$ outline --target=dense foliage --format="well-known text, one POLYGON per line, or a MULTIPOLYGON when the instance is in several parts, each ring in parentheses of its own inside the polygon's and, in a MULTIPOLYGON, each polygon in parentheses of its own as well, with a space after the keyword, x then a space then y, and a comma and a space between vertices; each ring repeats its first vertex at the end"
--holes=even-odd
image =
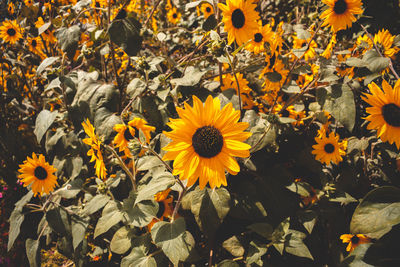
POLYGON ((400 266, 400 256, 397 251, 400 234, 400 84, 398 54, 400 47, 399 1, 315 0, 284 1, 274 0, 203 0, 191 2, 180 0, 35 0, 13 1, 1 2, 0 53, 0 185, 2 238, 0 264, 40 266, 93 266, 361 266, 400 266))

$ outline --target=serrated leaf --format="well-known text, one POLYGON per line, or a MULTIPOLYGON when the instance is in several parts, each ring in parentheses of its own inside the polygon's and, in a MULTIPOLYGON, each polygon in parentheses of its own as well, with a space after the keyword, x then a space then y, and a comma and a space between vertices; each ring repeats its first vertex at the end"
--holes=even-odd
POLYGON ((194 240, 191 234, 187 231, 184 219, 181 217, 172 222, 167 222, 161 221, 156 223, 152 228, 151 233, 152 239, 157 246, 162 248, 163 251, 175 266, 181 261, 185 261, 189 257, 190 253, 194 246, 194 240))
POLYGON ((391 230, 393 226, 400 223, 400 189, 392 186, 382 186, 371 191, 364 197, 354 212, 350 225, 350 232, 354 234, 364 234, 371 238, 379 238, 391 230))
POLYGON ((110 201, 104 208, 101 216, 96 225, 96 227, 94 233, 94 238, 106 232, 112 227, 121 221, 123 217, 123 212, 119 209, 118 204, 116 201, 110 201))
POLYGON ((102 194, 99 194, 94 197, 87 203, 86 204, 82 212, 82 213, 86 215, 90 215, 94 213, 102 208, 107 204, 110 199, 110 197, 106 195, 102 194))
POLYGON ((224 188, 220 188, 212 189, 206 188, 201 190, 197 186, 192 196, 191 210, 195 217, 196 221, 205 234, 209 237, 213 235, 220 225, 230 209, 230 195, 228 191, 224 188))
POLYGON ((58 114, 58 111, 50 112, 52 111, 46 110, 42 110, 38 115, 36 119, 35 127, 34 132, 37 138, 38 142, 39 143, 46 132, 52 124, 56 118, 58 114))
POLYGON ((162 173, 158 173, 153 177, 152 178, 148 184, 144 186, 139 189, 138 194, 136 198, 135 203, 138 203, 144 200, 150 200, 154 199, 154 195, 159 192, 163 191, 169 188, 174 185, 176 181, 174 177, 171 173, 167 172, 160 172, 162 173))

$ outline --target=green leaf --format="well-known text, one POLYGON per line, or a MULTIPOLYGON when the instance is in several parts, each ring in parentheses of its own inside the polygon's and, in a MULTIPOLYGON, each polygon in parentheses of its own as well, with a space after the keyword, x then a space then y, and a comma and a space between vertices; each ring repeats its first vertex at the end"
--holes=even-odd
POLYGON ((332 92, 330 98, 326 99, 323 109, 327 110, 329 112, 343 125, 351 132, 353 129, 355 122, 356 115, 356 111, 353 92, 345 82, 344 84, 337 84, 332 86, 332 92))
POLYGON ((201 79, 207 71, 201 71, 197 68, 192 66, 188 66, 186 70, 183 77, 181 78, 179 78, 171 79, 171 84, 178 86, 193 86, 199 83, 201 79))
POLYGON ((155 167, 162 166, 164 166, 163 165, 162 161, 158 160, 160 159, 154 156, 145 156, 138 159, 137 167, 138 171, 144 171, 149 170, 155 167))
POLYGON ((146 90, 146 83, 141 79, 139 78, 135 78, 130 81, 130 82, 127 86, 127 87, 126 91, 130 98, 134 98, 138 96, 143 92, 146 90))
POLYGON ((290 254, 300 257, 308 258, 313 260, 313 257, 310 252, 306 245, 304 244, 302 240, 303 240, 305 236, 303 233, 296 231, 292 230, 290 231, 292 232, 285 236, 285 251, 290 254))
POLYGON ((38 75, 40 75, 45 69, 53 64, 60 59, 58 58, 60 57, 47 57, 49 58, 45 58, 37 68, 36 73, 38 75))
MULTIPOLYGON (((254 264, 252 263, 257 263, 261 261, 261 257, 266 254, 267 250, 268 250, 264 243, 263 245, 261 245, 254 242, 256 241, 251 241, 249 245, 248 254, 247 252, 246 261, 247 265, 254 264)), ((259 265, 262 266, 262 265, 263 264, 259 265)))
POLYGON ((10 221, 10 225, 8 241, 7 248, 8 252, 12 247, 13 245, 20 232, 20 227, 24 220, 24 214, 22 213, 22 209, 15 208, 11 214, 9 221, 10 221))
POLYGON ((357 137, 351 136, 353 137, 348 138, 347 153, 349 154, 355 151, 361 152, 367 149, 369 145, 369 143, 368 139, 363 137, 360 139, 357 138, 357 137))
POLYGON ((312 210, 303 210, 305 211, 301 211, 297 214, 300 222, 301 222, 309 234, 311 234, 312 231, 315 225, 317 218, 317 213, 312 210))
POLYGON ((94 213, 102 208, 107 204, 110 199, 110 197, 106 195, 102 194, 98 194, 89 201, 84 207, 82 214, 89 215, 93 214, 94 213))
POLYGON ((192 197, 191 210, 195 217, 196 221, 205 234, 210 237, 214 235, 218 228, 229 211, 231 204, 231 200, 229 192, 224 188, 219 188, 213 189, 205 188, 201 191, 197 186, 192 197))
POLYGON ((353 252, 348 255, 340 264, 339 266, 342 267, 375 267, 372 265, 370 265, 363 261, 364 256, 369 247, 373 244, 370 243, 368 244, 362 244, 356 247, 353 252))
POLYGON ((133 234, 131 230, 128 226, 124 226, 122 227, 116 231, 110 243, 110 248, 112 252, 119 254, 123 254, 128 251, 131 247, 131 239, 133 238, 133 234))
POLYGON ((371 191, 364 197, 354 212, 350 225, 350 232, 354 234, 364 234, 371 238, 379 238, 391 230, 393 226, 400 223, 400 189, 390 186, 382 186, 371 191))
POLYGON ((36 119, 35 127, 34 132, 37 138, 38 142, 39 143, 46 132, 53 123, 56 118, 58 114, 58 111, 51 112, 48 110, 42 110, 38 115, 36 119))
POLYGON ((154 257, 146 255, 142 249, 137 247, 136 247, 131 250, 130 254, 122 259, 121 263, 121 267, 157 267, 157 264, 154 258, 154 257))
POLYGON ((346 65, 353 67, 357 67, 362 68, 360 67, 365 67, 369 64, 365 62, 361 59, 360 58, 350 57, 351 58, 347 58, 346 63, 346 65))
POLYGON ((390 59, 385 57, 381 57, 378 52, 372 49, 366 52, 363 57, 363 61, 367 63, 367 67, 372 73, 379 72, 385 69, 389 66, 389 63, 390 59))
POLYGON ((217 26, 218 23, 214 15, 210 15, 205 21, 202 26, 202 29, 205 31, 209 31, 213 29, 217 26))
POLYGON ((143 39, 140 35, 140 30, 141 26, 140 22, 132 17, 127 17, 123 19, 114 20, 111 24, 108 29, 108 33, 111 41, 119 46, 130 56, 135 56, 141 49, 143 39))
POLYGON ((302 24, 297 24, 293 26, 294 31, 296 32, 297 38, 302 40, 306 40, 311 37, 311 33, 306 30, 304 30, 304 25, 302 24))
POLYGON ((253 231, 263 237, 269 240, 273 239, 272 238, 273 229, 271 225, 267 223, 255 223, 248 226, 246 227, 249 229, 253 231))
POLYGON ((61 235, 64 236, 70 235, 71 232, 70 219, 68 214, 64 209, 57 207, 46 212, 46 219, 48 223, 52 230, 61 235))
POLYGON ((152 228, 151 235, 154 242, 157 246, 162 248, 163 251, 175 266, 181 261, 185 261, 189 256, 194 246, 194 240, 191 234, 187 231, 184 219, 181 217, 172 222, 167 222, 161 221, 156 223, 152 228))
POLYGON ((158 209, 158 203, 154 199, 150 200, 145 200, 141 202, 134 204, 137 194, 131 194, 129 198, 124 200, 123 210, 128 214, 129 221, 132 226, 140 227, 144 227, 148 225, 156 216, 158 209))
POLYGON ((163 191, 169 188, 174 185, 176 181, 174 177, 171 173, 167 172, 161 172, 153 176, 149 183, 139 189, 137 197, 134 203, 138 203, 144 200, 153 200, 156 193, 163 191))
POLYGON ((229 253, 236 257, 239 257, 244 255, 245 250, 244 248, 237 237, 238 236, 232 236, 232 237, 228 239, 223 242, 222 247, 226 249, 229 253))
POLYGON ((40 267, 41 265, 41 261, 39 245, 39 241, 37 240, 32 239, 28 238, 25 243, 26 251, 26 252, 30 266, 33 267, 40 267))
POLYGON ((55 34, 62 51, 67 53, 68 59, 72 60, 78 47, 78 43, 80 39, 81 31, 79 26, 78 25, 74 25, 68 28, 64 27, 63 27, 57 30, 55 34))
POLYGON ((115 201, 110 201, 104 208, 102 214, 102 215, 98 221, 94 232, 94 238, 106 232, 112 227, 121 221, 123 217, 123 213, 119 208, 119 203, 115 201))
POLYGON ((72 239, 73 249, 76 250, 77 248, 85 238, 86 230, 89 224, 89 221, 87 217, 86 218, 82 218, 77 216, 71 216, 71 225, 72 239))

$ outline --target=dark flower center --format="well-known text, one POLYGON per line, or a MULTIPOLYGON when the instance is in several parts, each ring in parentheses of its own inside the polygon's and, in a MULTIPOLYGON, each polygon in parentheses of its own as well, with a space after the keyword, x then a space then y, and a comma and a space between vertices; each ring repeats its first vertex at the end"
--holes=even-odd
POLYGON ((32 40, 31 44, 33 48, 34 46, 34 49, 37 45, 37 44, 36 40, 32 40))
POLYGON ((177 18, 177 14, 175 13, 171 16, 175 19, 177 18))
POLYGON ((45 168, 41 167, 42 166, 37 166, 34 171, 34 174, 37 179, 41 180, 45 180, 47 178, 48 174, 45 168))
POLYGON ((339 15, 345 13, 345 12, 347 9, 347 4, 345 0, 339 0, 335 2, 334 7, 334 9, 333 7, 335 13, 339 15))
POLYGON ((217 155, 221 152, 223 145, 223 136, 219 130, 212 126, 203 126, 205 127, 198 128, 192 137, 192 144, 195 151, 199 156, 207 158, 211 158, 217 155))
POLYGON ((352 244, 358 244, 360 240, 358 236, 356 235, 354 235, 351 239, 352 244))
POLYGON ((254 36, 254 41, 258 43, 262 41, 263 39, 263 35, 260 33, 256 33, 254 36))
POLYGON ((233 11, 231 19, 232 21, 233 26, 238 29, 242 28, 244 26, 245 22, 245 17, 243 11, 239 9, 237 9, 233 11))
POLYGON ((391 126, 396 127, 400 127, 400 107, 395 104, 391 103, 389 104, 387 104, 382 107, 382 114, 385 121, 391 126))
POLYGON ((157 218, 161 218, 163 216, 165 209, 166 209, 165 204, 162 200, 161 202, 158 202, 159 206, 158 212, 157 212, 156 216, 157 218))
POLYGON ((11 28, 7 30, 7 34, 10 36, 14 36, 16 33, 15 29, 11 28))
POLYGON ((281 112, 282 117, 289 117, 290 114, 288 110, 287 111, 286 109, 281 112))
POLYGON ((325 145, 324 148, 325 152, 329 154, 333 153, 335 149, 335 146, 329 143, 325 145))
POLYGON ((206 7, 206 12, 209 13, 211 12, 211 8, 210 7, 206 7))

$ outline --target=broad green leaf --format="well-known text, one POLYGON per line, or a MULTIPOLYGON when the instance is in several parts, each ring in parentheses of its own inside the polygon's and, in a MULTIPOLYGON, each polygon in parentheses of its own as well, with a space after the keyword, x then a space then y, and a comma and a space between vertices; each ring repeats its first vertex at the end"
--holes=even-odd
POLYGON ((131 250, 130 254, 122 259, 121 263, 121 267, 157 267, 157 264, 154 258, 154 257, 145 254, 141 248, 136 247, 131 250))
POLYGON ((188 66, 186 70, 183 77, 181 78, 176 78, 171 80, 171 84, 175 85, 186 86, 193 86, 199 83, 201 79, 203 76, 207 71, 201 71, 197 68, 192 66, 188 66))
POLYGON ((366 52, 363 57, 363 61, 367 63, 367 66, 366 66, 372 73, 379 72, 385 69, 389 66, 389 63, 390 59, 385 57, 381 57, 378 53, 378 52, 372 49, 366 52))
POLYGON ((297 231, 292 230, 291 233, 287 234, 285 237, 285 251, 290 254, 300 257, 308 258, 313 260, 313 257, 310 252, 306 245, 303 242, 304 237, 305 239, 305 234, 302 233, 297 231))
POLYGON ((10 219, 10 225, 8 241, 7 250, 9 251, 12 247, 14 243, 20 232, 20 227, 24 220, 24 215, 21 210, 20 210, 16 208, 12 212, 9 221, 10 219))
POLYGON ((162 248, 163 251, 175 266, 181 261, 185 261, 189 256, 194 246, 194 240, 190 232, 186 231, 186 227, 184 219, 181 217, 172 222, 167 222, 161 221, 156 223, 152 228, 151 233, 152 239, 157 246, 162 248))
POLYGON ((297 36, 297 38, 302 40, 306 40, 311 37, 310 31, 309 33, 307 30, 304 30, 304 25, 300 24, 298 24, 293 26, 293 30, 296 32, 297 36))
POLYGON ((392 186, 382 186, 371 191, 364 197, 354 212, 350 225, 350 232, 354 234, 364 234, 372 238, 379 238, 391 230, 393 226, 400 223, 400 189, 392 186))
POLYGON ((28 238, 25 243, 27 258, 28 256, 29 265, 32 267, 40 267, 41 265, 41 261, 39 245, 39 240, 35 240, 30 238, 28 238))
POLYGON ((265 244, 259 244, 254 241, 251 241, 249 245, 249 248, 247 253, 246 260, 247 265, 248 265, 259 262, 261 259, 261 258, 267 251, 268 250, 265 244))
POLYGON ((124 226, 122 227, 116 231, 110 243, 110 248, 112 252, 119 254, 123 254, 128 251, 131 247, 131 239, 133 238, 133 234, 131 230, 128 226, 124 226))
POLYGON ((126 91, 130 98, 134 98, 138 96, 143 92, 146 90, 146 84, 142 79, 138 78, 135 78, 131 80, 131 81, 128 85, 126 91))
POLYGON ((271 225, 267 223, 255 223, 248 226, 246 227, 249 229, 253 231, 263 237, 269 240, 273 239, 272 238, 273 229, 271 225))
POLYGON ((362 59, 354 57, 349 57, 351 58, 347 58, 346 63, 346 65, 353 67, 365 67, 369 64, 365 62, 362 59))
POLYGON ((123 213, 119 208, 119 203, 115 201, 110 201, 104 208, 102 214, 102 215, 98 221, 94 232, 94 238, 106 232, 112 227, 121 221, 123 217, 123 213))
POLYGON ((140 227, 144 227, 148 225, 156 216, 158 209, 158 203, 154 199, 150 200, 145 200, 141 202, 134 204, 137 194, 131 194, 128 198, 124 200, 123 211, 128 215, 129 223, 133 226, 140 227))
POLYGON ((323 108, 329 112, 342 124, 351 132, 353 129, 355 123, 356 111, 353 92, 345 82, 344 84, 337 84, 332 86, 332 93, 330 98, 326 99, 325 103, 323 108))
POLYGON ((237 237, 238 236, 232 236, 232 237, 226 240, 222 243, 222 247, 226 249, 229 253, 236 257, 239 257, 244 255, 245 250, 244 248, 237 237))
POLYGON ((140 22, 132 17, 125 17, 127 18, 114 20, 111 24, 108 29, 108 33, 111 41, 119 46, 130 56, 135 56, 141 49, 143 39, 140 35, 140 30, 141 26, 140 22))
POLYGON ((231 203, 230 195, 228 191, 224 188, 220 188, 210 189, 206 187, 202 191, 197 186, 192 197, 191 210, 195 217, 196 221, 205 234, 210 237, 214 235, 220 225, 230 209, 231 203))
POLYGON ((67 55, 69 59, 73 59, 73 58, 78 47, 78 43, 80 39, 81 31, 79 26, 77 25, 73 25, 73 26, 66 28, 68 27, 63 27, 57 30, 55 34, 62 51, 67 53, 67 55))
POLYGON ((89 224, 89 222, 88 217, 84 218, 83 218, 76 216, 71 216, 71 225, 72 239, 73 249, 76 250, 77 248, 85 238, 86 230, 89 224))
POLYGON ((305 211, 301 211, 297 214, 300 222, 301 222, 309 234, 311 234, 312 231, 315 225, 317 218, 317 213, 312 210, 303 210, 305 211))
POLYGON ((39 75, 48 67, 55 63, 55 62, 59 60, 59 57, 47 57, 49 58, 45 58, 37 68, 36 70, 36 74, 39 75))
POLYGON ((218 23, 214 15, 213 14, 209 16, 205 21, 202 26, 202 29, 205 31, 209 31, 213 29, 217 26, 218 23))
POLYGON ((94 213, 102 208, 107 204, 110 199, 109 195, 99 194, 94 197, 85 205, 83 210, 82 213, 86 215, 90 215, 94 213))
POLYGON ((353 252, 348 255, 340 264, 339 267, 375 267, 372 265, 370 265, 363 261, 364 256, 366 252, 372 244, 368 243, 369 244, 362 244, 356 247, 353 252))
POLYGON ((52 230, 59 234, 63 236, 66 236, 71 234, 71 225, 70 218, 68 214, 64 209, 57 207, 46 212, 46 219, 48 223, 52 230))
POLYGON ((236 262, 232 260, 224 260, 220 262, 217 265, 217 267, 239 267, 240 265, 236 262))
POLYGON ((36 119, 35 127, 34 132, 37 138, 39 144, 46 132, 53 123, 56 118, 58 114, 58 111, 50 112, 52 111, 46 110, 42 110, 38 115, 36 119))
POLYGON ((137 197, 134 203, 138 203, 144 200, 153 200, 156 193, 163 191, 169 188, 174 185, 176 181, 174 177, 171 173, 167 172, 160 172, 162 173, 158 173, 153 177, 152 178, 148 184, 144 186, 139 189, 137 197))

